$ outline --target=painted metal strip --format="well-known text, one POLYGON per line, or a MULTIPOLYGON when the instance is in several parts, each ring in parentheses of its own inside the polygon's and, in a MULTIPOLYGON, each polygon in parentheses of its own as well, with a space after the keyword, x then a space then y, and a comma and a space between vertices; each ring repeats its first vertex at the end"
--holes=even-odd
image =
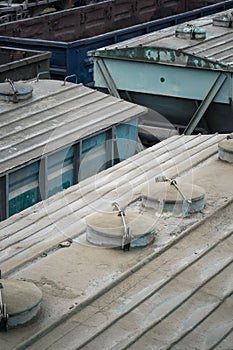
POLYGON ((120 96, 117 89, 116 85, 113 78, 112 77, 103 59, 97 59, 96 62, 97 65, 100 73, 102 76, 111 95, 116 97, 119 98, 120 98, 120 96))
POLYGON ((191 135, 194 130, 202 118, 204 114, 216 95, 227 78, 225 74, 221 73, 217 76, 217 77, 214 83, 211 87, 206 96, 200 105, 190 121, 184 132, 185 135, 191 135))

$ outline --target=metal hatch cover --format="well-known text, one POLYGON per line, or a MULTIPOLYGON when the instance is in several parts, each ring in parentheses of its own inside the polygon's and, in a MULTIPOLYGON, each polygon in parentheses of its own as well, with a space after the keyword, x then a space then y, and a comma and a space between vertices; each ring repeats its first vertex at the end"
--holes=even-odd
POLYGON ((8 324, 6 330, 9 328, 13 328, 26 323, 36 316, 39 311, 42 301, 42 293, 40 289, 33 283, 25 281, 9 279, 0 279, 1 283, 1 304, 5 304, 6 311, 8 316, 7 321, 8 324))
POLYGON ((32 97, 33 88, 29 85, 23 83, 18 82, 14 82, 10 79, 7 79, 4 83, 0 83, 0 100, 4 100, 7 102, 11 102, 16 103, 22 100, 24 100, 28 99, 32 97))
POLYGON ((233 163, 233 134, 232 134, 228 136, 227 139, 221 141, 218 145, 218 156, 220 160, 225 161, 229 163, 233 163))
MULTIPOLYGON (((89 216, 86 220, 87 225, 86 230, 86 237, 87 241, 95 245, 108 248, 117 248, 121 247, 122 243, 122 238, 124 233, 124 229, 123 224, 121 218, 116 211, 111 212, 95 213, 89 216)), ((128 229, 129 227, 131 238, 131 248, 141 248, 149 244, 154 241, 155 235, 155 221, 153 217, 149 215, 131 211, 128 209, 125 213, 125 222, 128 229)))
POLYGON ((173 179, 166 179, 161 181, 157 181, 153 180, 143 187, 141 193, 142 203, 142 207, 148 209, 146 210, 152 209, 156 212, 162 213, 164 211, 169 211, 175 214, 183 214, 184 216, 188 216, 192 213, 199 212, 204 208, 205 200, 205 193, 204 189, 199 186, 189 183, 178 183, 173 179))

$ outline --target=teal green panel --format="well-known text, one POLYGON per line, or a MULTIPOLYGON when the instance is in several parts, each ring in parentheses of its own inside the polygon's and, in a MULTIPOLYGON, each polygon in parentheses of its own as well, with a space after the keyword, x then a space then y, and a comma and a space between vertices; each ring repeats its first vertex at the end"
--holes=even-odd
POLYGON ((132 120, 127 123, 118 125, 116 128, 117 147, 119 160, 121 161, 135 155, 136 151, 137 141, 138 143, 138 134, 137 119, 133 119, 135 120, 132 120))
POLYGON ((13 172, 9 174, 9 203, 8 201, 9 209, 9 215, 12 215, 21 211, 40 201, 39 184, 39 162, 37 161, 13 172))
POLYGON ((31 206, 40 201, 40 192, 38 187, 27 191, 9 200, 9 216, 10 216, 19 212, 31 206))
POLYGON ((58 176, 49 181, 48 182, 48 197, 49 197, 73 185, 74 183, 73 169, 64 173, 60 176, 58 176))
POLYGON ((89 139, 84 139, 82 142, 82 158, 84 154, 85 156, 85 153, 90 151, 92 149, 99 144, 103 143, 106 139, 106 132, 104 132, 99 134, 88 138, 89 139))
POLYGON ((48 157, 47 166, 48 179, 47 180, 47 196, 49 197, 73 185, 74 183, 74 152, 73 147, 69 147, 69 148, 61 150, 53 154, 48 157))
MULTIPOLYGON (((220 72, 219 70, 215 70, 184 67, 165 64, 159 64, 147 62, 141 62, 125 60, 104 58, 104 61, 116 85, 117 89, 125 91, 133 91, 147 94, 163 96, 169 96, 179 98, 203 100, 209 91, 215 80, 220 72)), ((231 91, 232 78, 230 72, 224 72, 227 78, 215 97, 214 102, 229 104, 229 101, 232 97, 232 89, 231 91)), ((94 75, 95 87, 100 88, 107 88, 104 80, 98 67, 95 62, 94 69, 94 75)))
POLYGON ((73 163, 73 147, 69 147, 71 148, 61 150, 49 156, 48 157, 47 165, 48 169, 48 174, 51 174, 73 163))
MULTIPOLYGON (((149 63, 169 64, 173 65, 186 67, 187 66, 195 68, 204 68, 216 70, 228 71, 228 66, 216 61, 211 61, 209 58, 199 57, 194 54, 185 53, 180 50, 169 48, 148 46, 137 46, 117 49, 119 48, 108 50, 102 50, 97 53, 97 56, 102 57, 114 59, 114 58, 128 60, 133 61, 137 61, 149 63)), ((206 33, 204 29, 198 28, 200 29, 194 28, 201 35, 206 33)))
POLYGON ((21 188, 25 186, 30 186, 30 184, 36 182, 38 183, 39 171, 39 161, 38 161, 23 167, 22 168, 10 173, 9 176, 9 193, 10 193, 21 188))
POLYGON ((108 141, 103 141, 87 151, 82 153, 82 159, 80 164, 79 175, 78 174, 79 181, 89 177, 98 173, 106 168, 107 159, 107 155, 106 148, 108 141))
POLYGON ((107 133, 106 131, 88 138, 82 141, 82 149, 80 167, 78 177, 80 181, 98 173, 104 168, 107 160, 106 145, 107 133))

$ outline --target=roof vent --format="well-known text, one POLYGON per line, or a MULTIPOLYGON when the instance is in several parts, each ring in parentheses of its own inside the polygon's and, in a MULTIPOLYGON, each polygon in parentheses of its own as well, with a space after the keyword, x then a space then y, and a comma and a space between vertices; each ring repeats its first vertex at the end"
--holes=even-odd
POLYGON ((232 28, 233 15, 232 13, 230 14, 224 14, 217 16, 213 18, 213 25, 215 26, 219 26, 223 27, 232 28))
POLYGON ((3 100, 7 102, 11 102, 16 103, 22 100, 25 100, 31 98, 33 89, 31 86, 28 86, 21 83, 16 83, 9 79, 5 79, 7 80, 4 83, 0 83, 0 100, 3 100))
POLYGON ((182 182, 179 185, 175 179, 170 179, 162 176, 156 178, 147 184, 142 190, 141 194, 142 202, 142 206, 147 209, 152 209, 156 212, 167 211, 172 212, 176 215, 181 214, 185 217, 193 213, 199 212, 204 208, 205 200, 205 191, 200 187, 196 185, 182 182))
POLYGON ((24 281, 8 279, 1 279, 1 269, 0 271, 0 331, 4 330, 6 331, 10 328, 12 328, 23 325, 32 320, 37 314, 39 312, 42 301, 42 293, 40 289, 33 283, 24 281))
POLYGON ((196 27, 193 25, 188 24, 188 25, 184 27, 176 28, 175 35, 176 37, 184 39, 200 40, 204 40, 206 37, 206 30, 202 28, 196 27))
POLYGON ((153 217, 149 215, 127 210, 121 209, 117 203, 113 203, 114 207, 117 211, 97 213, 90 215, 86 220, 87 225, 86 232, 86 237, 87 241, 97 246, 109 248, 121 248, 125 251, 131 248, 141 248, 146 246, 153 242, 155 238, 155 221, 153 217))
POLYGON ((225 161, 229 163, 233 163, 233 134, 231 134, 226 137, 228 138, 224 140, 220 142, 219 141, 218 148, 218 156, 220 160, 225 161))

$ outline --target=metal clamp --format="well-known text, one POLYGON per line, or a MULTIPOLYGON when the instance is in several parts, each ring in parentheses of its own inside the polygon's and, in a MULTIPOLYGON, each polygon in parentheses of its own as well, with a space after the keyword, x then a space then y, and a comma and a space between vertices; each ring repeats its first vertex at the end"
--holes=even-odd
POLYGON ((131 228, 127 227, 125 220, 125 212, 124 210, 120 208, 119 204, 116 202, 114 202, 113 205, 114 208, 117 208, 118 212, 118 216, 122 216, 121 217, 123 224, 123 231, 122 244, 121 246, 124 251, 128 250, 129 252, 130 248, 131 240, 130 229, 131 228))
POLYGON ((176 181, 177 180, 168 178, 165 176, 155 177, 155 182, 170 182, 170 185, 173 185, 177 190, 180 194, 184 200, 185 201, 190 204, 192 203, 192 200, 191 199, 187 199, 186 197, 178 186, 176 181))
POLYGON ((13 91, 13 101, 14 103, 18 102, 17 92, 18 92, 15 86, 13 81, 12 80, 7 78, 7 79, 4 80, 9 83, 13 91))
MULTIPOLYGON (((2 282, 0 282, 0 331, 3 330, 7 331, 8 329, 8 321, 9 315, 7 313, 6 304, 3 303, 2 294, 2 289, 4 288, 2 282)), ((0 271, 0 280, 1 278, 1 269, 0 271)))

